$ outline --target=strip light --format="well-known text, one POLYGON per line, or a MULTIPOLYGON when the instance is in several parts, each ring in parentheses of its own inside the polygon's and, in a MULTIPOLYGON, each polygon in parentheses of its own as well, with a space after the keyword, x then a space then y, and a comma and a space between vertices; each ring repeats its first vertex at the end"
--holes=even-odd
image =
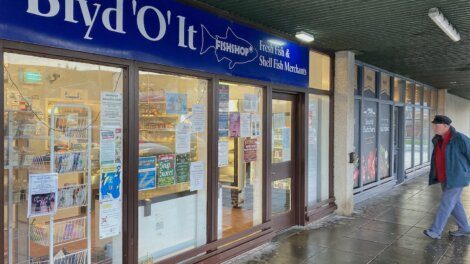
POLYGON ((295 37, 302 41, 306 42, 310 42, 314 41, 314 36, 310 34, 303 31, 300 31, 296 33, 295 37))
POLYGON ((456 29, 450 23, 438 9, 439 8, 432 8, 430 9, 429 10, 428 15, 442 31, 447 34, 447 36, 453 40, 455 42, 459 41, 461 39, 460 35, 456 29))

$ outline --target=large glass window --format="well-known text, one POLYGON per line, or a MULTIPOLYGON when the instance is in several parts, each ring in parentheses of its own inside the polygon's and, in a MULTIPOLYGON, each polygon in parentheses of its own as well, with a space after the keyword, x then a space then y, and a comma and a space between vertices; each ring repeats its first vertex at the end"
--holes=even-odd
POLYGON ((164 258, 201 245, 206 244, 207 165, 207 109, 208 81, 192 77, 172 75, 141 71, 139 75, 139 139, 138 208, 138 256, 141 262, 152 263, 164 258))
POLYGON ((423 163, 428 162, 429 162, 429 158, 430 140, 430 122, 429 109, 423 109, 423 140, 423 163))
POLYGON ((412 83, 408 81, 406 81, 406 86, 405 99, 405 103, 410 103, 410 104, 414 103, 414 91, 415 85, 412 83))
POLYGON ((421 85, 416 85, 415 90, 415 98, 414 96, 415 102, 413 102, 417 105, 421 105, 422 104, 421 100, 422 102, 422 96, 423 86, 421 85))
POLYGON ((355 95, 359 95, 360 93, 358 88, 359 86, 358 81, 359 83, 359 66, 357 65, 355 65, 354 70, 355 71, 354 78, 354 93, 355 95))
POLYGON ((405 81, 404 81, 401 79, 395 77, 394 80, 394 90, 393 95, 394 93, 393 100, 396 102, 403 102, 403 96, 405 85, 405 81))
POLYGON ((5 84, 4 89, 4 139, 5 151, 4 174, 7 181, 4 210, 6 228, 3 234, 9 263, 48 263, 51 257, 54 263, 122 263, 122 219, 123 171, 122 143, 124 138, 122 125, 123 111, 123 72, 121 68, 17 54, 4 53, 5 84))
POLYGON ((412 161, 413 155, 413 136, 414 132, 413 127, 413 108, 409 106, 407 106, 405 110, 405 127, 404 148, 405 146, 404 152, 405 156, 404 159, 404 163, 405 169, 410 169, 413 165, 412 161))
POLYGON ((363 95, 367 97, 376 97, 376 72, 368 67, 364 67, 363 70, 363 95))
POLYGON ((357 154, 357 158, 354 162, 354 170, 353 174, 354 188, 355 188, 359 187, 360 181, 360 166, 361 162, 360 147, 360 137, 361 109, 361 101, 359 100, 355 100, 354 111, 354 138, 353 151, 357 154))
POLYGON ((309 203, 319 202, 329 198, 329 174, 328 170, 329 154, 329 109, 330 105, 329 101, 329 97, 325 96, 309 95, 308 126, 308 199, 309 203))
POLYGON ((429 106, 427 107, 431 106, 431 89, 428 87, 424 87, 423 98, 423 105, 425 106, 429 106))
POLYGON ((390 153, 391 119, 391 105, 381 105, 380 108, 379 139, 379 151, 378 149, 379 154, 378 156, 379 160, 378 165, 379 163, 379 175, 380 179, 386 178, 390 176, 390 153))
POLYGON ((218 197, 218 237, 220 238, 232 235, 262 223, 262 215, 263 143, 263 89, 259 87, 230 83, 220 83, 218 87, 219 98, 218 115, 218 163, 219 171, 218 178, 220 187, 218 197))
POLYGON ((390 77, 388 74, 382 73, 379 75, 381 76, 380 85, 380 99, 385 100, 390 100, 390 77))
POLYGON ((324 90, 330 90, 330 82, 331 74, 330 76, 331 66, 331 58, 327 55, 312 51, 310 51, 309 69, 309 87, 324 90))
POLYGON ((361 174, 364 185, 376 181, 377 177, 377 113, 377 103, 365 101, 364 103, 362 119, 362 137, 361 162, 361 174))
POLYGON ((415 108, 414 132, 414 166, 420 165, 421 163, 421 139, 423 126, 421 116, 421 109, 419 108, 415 108))

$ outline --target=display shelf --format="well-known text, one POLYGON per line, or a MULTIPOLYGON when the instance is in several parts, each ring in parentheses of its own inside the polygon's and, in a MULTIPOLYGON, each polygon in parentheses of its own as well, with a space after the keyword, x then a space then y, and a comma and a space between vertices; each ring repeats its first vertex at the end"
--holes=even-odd
MULTIPOLYGON (((86 233, 86 227, 87 217, 81 217, 73 219, 57 222, 54 223, 53 234, 53 246, 55 247, 74 242, 82 240, 87 238, 86 233)), ((43 246, 50 246, 50 228, 49 224, 43 224, 39 225, 31 224, 30 229, 30 237, 31 241, 43 246)))
MULTIPOLYGON (((83 264, 87 263, 88 255, 88 250, 81 250, 83 251, 79 251, 71 253, 63 253, 59 256, 55 256, 53 259, 53 263, 56 264, 83 264), (64 254, 66 255, 61 255, 64 254)), ((36 260, 24 262, 26 264, 48 264, 51 262, 47 259, 45 260, 36 260)))

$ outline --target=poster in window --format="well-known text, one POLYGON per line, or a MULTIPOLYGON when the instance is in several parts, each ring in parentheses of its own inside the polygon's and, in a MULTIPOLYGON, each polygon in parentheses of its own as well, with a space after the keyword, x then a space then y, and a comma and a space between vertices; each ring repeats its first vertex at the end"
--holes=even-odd
POLYGON ((228 141, 224 141, 219 141, 218 144, 218 167, 223 167, 228 166, 228 141))
POLYGON ((186 153, 184 154, 180 154, 176 155, 176 169, 175 167, 176 173, 176 183, 182 183, 187 182, 191 179, 189 179, 190 175, 190 153, 186 153))
POLYGON ((249 163, 247 162, 252 162, 257 160, 257 139, 255 138, 246 138, 244 141, 244 162, 249 163))
POLYGON ((101 123, 101 127, 122 127, 122 105, 123 103, 121 94, 116 92, 102 92, 101 95, 101 105, 100 103, 101 108, 100 117, 101 123))
POLYGON ((27 216, 28 218, 40 216, 51 215, 55 214, 57 211, 58 185, 58 173, 45 173, 43 174, 30 174, 29 177, 28 203, 28 207, 27 216))
POLYGON ((140 191, 154 189, 156 188, 156 158, 155 156, 152 156, 148 157, 139 157, 139 161, 138 182, 138 190, 140 191))
POLYGON ((107 165, 101 166, 100 187, 100 196, 99 198, 100 202, 114 200, 119 200, 121 197, 121 164, 111 164, 107 165))
POLYGON ((162 155, 158 155, 158 175, 157 179, 158 183, 158 187, 162 187, 169 186, 175 184, 175 155, 173 154, 166 154, 162 155))
POLYGON ((192 107, 192 114, 191 118, 192 128, 192 132, 197 133, 204 132, 206 123, 205 116, 205 110, 204 105, 196 104, 195 103, 192 107))
POLYGON ((228 137, 229 135, 229 124, 228 126, 229 120, 229 113, 227 112, 220 112, 219 115, 219 122, 218 133, 219 137, 228 137))
POLYGON ((229 86, 227 85, 219 85, 219 112, 229 112, 229 86))
POLYGON ((258 103, 259 99, 258 95, 250 94, 245 94, 244 97, 243 106, 243 110, 250 113, 257 112, 258 110, 258 103))
POLYGON ((250 137, 251 135, 251 114, 249 113, 240 113, 240 137, 250 137))
POLYGON ((377 154, 377 145, 376 140, 377 134, 376 130, 377 124, 377 104, 372 102, 365 102, 363 114, 362 132, 363 138, 363 146, 361 154, 361 161, 362 179, 365 184, 372 182, 376 180, 377 154))
POLYGON ((230 113, 229 126, 229 136, 232 137, 240 137, 240 113, 238 112, 232 112, 230 113))
POLYGON ((379 151, 378 155, 379 161, 379 176, 381 179, 389 176, 389 168, 390 164, 389 160, 390 156, 389 151, 390 153, 390 138, 391 134, 390 132, 391 128, 390 111, 390 105, 381 105, 381 116, 379 124, 379 151))
POLYGON ((177 154, 186 153, 190 152, 190 147, 191 139, 190 141, 191 135, 191 125, 189 124, 184 123, 180 123, 176 125, 175 150, 177 154))
POLYGON ((200 190, 204 188, 204 162, 200 161, 196 161, 198 162, 191 162, 190 167, 190 191, 195 191, 200 190))
POLYGON ((187 96, 186 94, 174 93, 166 93, 165 97, 166 99, 166 113, 169 114, 179 114, 177 115, 183 114, 187 114, 187 96))
POLYGON ((256 137, 261 136, 261 119, 259 114, 252 114, 251 117, 251 135, 252 137, 256 137))
POLYGON ((363 84, 363 92, 364 96, 373 97, 375 97, 375 89, 376 83, 375 85, 376 80, 375 76, 376 72, 373 70, 366 67, 364 67, 364 72, 363 77, 364 75, 363 84))
POLYGON ((289 127, 284 127, 282 131, 282 160, 285 161, 290 161, 291 159, 291 128, 289 127))

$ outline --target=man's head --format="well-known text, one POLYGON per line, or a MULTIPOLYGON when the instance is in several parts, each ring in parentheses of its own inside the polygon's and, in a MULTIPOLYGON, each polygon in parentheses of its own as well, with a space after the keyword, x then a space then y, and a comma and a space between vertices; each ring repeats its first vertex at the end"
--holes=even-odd
POLYGON ((450 127, 450 125, 452 121, 450 118, 444 115, 436 115, 434 118, 433 122, 432 120, 433 125, 433 129, 435 133, 435 134, 443 136, 443 135, 447 133, 450 127))

